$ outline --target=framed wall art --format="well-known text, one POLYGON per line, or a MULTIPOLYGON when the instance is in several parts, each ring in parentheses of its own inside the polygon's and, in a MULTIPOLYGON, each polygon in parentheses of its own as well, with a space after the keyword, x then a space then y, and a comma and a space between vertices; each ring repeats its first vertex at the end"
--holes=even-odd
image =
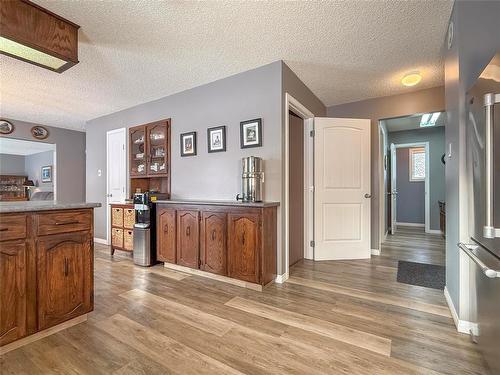
POLYGON ((0 135, 4 135, 11 134, 14 130, 14 125, 8 121, 6 120, 0 120, 0 135))
POLYGON ((226 126, 218 126, 220 127, 215 127, 207 129, 208 151, 209 153, 220 152, 226 151, 226 126))
POLYGON ((181 133, 180 137, 181 157, 190 156, 195 156, 197 153, 196 146, 197 148, 196 141, 196 132, 190 132, 188 133, 181 133))
POLYGON ((31 133, 34 138, 37 139, 41 140, 45 139, 49 136, 49 132, 48 129, 43 126, 33 126, 31 129, 31 133))
POLYGON ((262 119, 257 119, 245 121, 240 123, 240 142, 241 148, 245 148, 260 147, 262 146, 262 119))
POLYGON ((41 167, 41 180, 43 183, 52 182, 52 166, 45 166, 41 167))

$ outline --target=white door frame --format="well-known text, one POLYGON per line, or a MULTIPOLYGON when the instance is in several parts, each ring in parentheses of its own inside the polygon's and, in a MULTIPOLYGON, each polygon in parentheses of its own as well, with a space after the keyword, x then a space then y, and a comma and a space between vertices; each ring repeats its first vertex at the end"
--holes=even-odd
MULTIPOLYGON (((395 144, 396 151, 399 148, 404 148, 425 147, 425 166, 426 170, 425 181, 425 232, 430 234, 430 173, 430 169, 429 146, 429 142, 413 142, 415 143, 395 144)), ((397 157, 396 160, 391 160, 391 164, 393 163, 397 163, 397 157)))
POLYGON ((380 121, 378 122, 379 132, 379 200, 380 204, 379 209, 379 253, 381 252, 382 246, 382 242, 384 242, 388 233, 385 229, 387 217, 386 216, 386 201, 387 197, 386 186, 384 182, 384 176, 387 172, 385 163, 386 161, 385 157, 387 153, 387 145, 383 142, 386 136, 386 132, 380 121))
MULTIPOLYGON (((109 196, 108 198, 109 190, 109 175, 110 165, 108 157, 108 151, 109 135, 117 133, 123 133, 124 140, 125 160, 125 165, 122 165, 127 172, 127 128, 121 128, 112 130, 106 132, 106 201, 105 205, 106 215, 106 244, 110 246, 111 216, 109 205, 109 196)), ((124 196, 127 197, 128 195, 128 186, 125 182, 125 189, 124 196)))
MULTIPOLYGON (((313 259, 313 248, 308 245, 313 239, 313 201, 314 197, 313 178, 313 139, 310 135, 310 131, 314 130, 314 114, 303 105, 289 93, 285 93, 285 156, 284 193, 283 206, 281 212, 284 219, 284 230, 283 241, 285 249, 284 269, 285 273, 276 277, 276 283, 284 283, 289 278, 289 174, 289 111, 291 110, 300 117, 304 119, 304 220, 304 257, 307 259, 313 259)), ((280 247, 278 250, 278 258, 283 262, 282 256, 280 247)))

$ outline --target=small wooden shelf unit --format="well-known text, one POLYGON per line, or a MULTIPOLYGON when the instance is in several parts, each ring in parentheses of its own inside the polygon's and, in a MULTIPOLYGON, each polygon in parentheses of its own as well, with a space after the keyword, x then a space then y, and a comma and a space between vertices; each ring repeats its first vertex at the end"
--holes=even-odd
POLYGON ((133 229, 135 222, 135 212, 133 204, 111 204, 111 254, 114 254, 115 250, 119 250, 131 252, 133 251, 133 229))

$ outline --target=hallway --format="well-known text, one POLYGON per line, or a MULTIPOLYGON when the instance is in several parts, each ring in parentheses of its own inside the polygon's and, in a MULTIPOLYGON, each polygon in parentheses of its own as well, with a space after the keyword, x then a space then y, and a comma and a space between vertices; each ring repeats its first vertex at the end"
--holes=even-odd
POLYGON ((398 226, 396 233, 393 235, 388 234, 386 240, 382 245, 381 257, 390 260, 399 260, 445 266, 445 239, 440 235, 425 233, 424 228, 420 227, 398 226))

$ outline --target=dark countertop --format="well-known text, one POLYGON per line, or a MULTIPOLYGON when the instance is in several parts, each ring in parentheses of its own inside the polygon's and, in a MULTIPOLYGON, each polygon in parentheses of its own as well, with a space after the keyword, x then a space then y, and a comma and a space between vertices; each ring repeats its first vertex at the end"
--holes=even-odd
POLYGON ((215 205, 222 206, 245 207, 257 208, 272 207, 276 207, 281 204, 278 202, 251 202, 233 201, 211 200, 201 200, 179 199, 174 199, 170 200, 159 200, 154 203, 161 204, 172 204, 197 205, 215 205))
POLYGON ((102 205, 99 203, 89 203, 85 202, 77 203, 70 203, 54 201, 20 201, 18 202, 0 202, 0 213, 28 212, 37 211, 43 211, 60 210, 71 209, 92 208, 99 207, 102 205))
POLYGON ((500 259, 500 238, 497 238, 493 239, 476 236, 470 238, 475 242, 487 250, 499 259, 500 259))

